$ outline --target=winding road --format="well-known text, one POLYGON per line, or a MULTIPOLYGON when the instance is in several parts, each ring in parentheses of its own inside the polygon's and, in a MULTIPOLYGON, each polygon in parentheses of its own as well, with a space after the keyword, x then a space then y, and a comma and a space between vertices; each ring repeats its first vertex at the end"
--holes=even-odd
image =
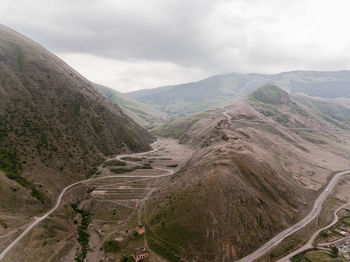
POLYGON ((253 261, 258 258, 264 255, 278 244, 287 237, 291 235, 304 227, 308 224, 319 215, 322 208, 322 205, 335 186, 338 181, 345 175, 350 173, 350 169, 336 174, 331 179, 328 184, 323 191, 316 200, 313 207, 307 216, 302 219, 302 220, 281 232, 266 243, 261 247, 254 252, 247 256, 236 261, 239 262, 246 262, 253 261))
MULTIPOLYGON (((249 255, 238 260, 235 262, 250 262, 261 257, 269 251, 276 246, 287 237, 291 235, 304 227, 308 224, 320 214, 322 207, 323 203, 334 188, 338 181, 345 175, 350 173, 350 170, 345 170, 347 171, 340 172, 334 175, 331 179, 328 184, 323 191, 316 200, 313 207, 307 216, 305 216, 302 220, 281 232, 255 251, 249 255)), ((224 111, 223 114, 229 122, 232 118, 227 111, 224 111)), ((285 261, 284 259, 279 261, 285 261)))
MULTIPOLYGON (((302 220, 281 232, 251 254, 236 261, 237 262, 249 262, 259 258, 265 254, 286 238, 304 227, 319 215, 322 208, 322 205, 337 183, 343 176, 350 173, 350 169, 346 171, 340 172, 334 175, 323 191, 316 200, 313 207, 307 216, 305 216, 302 220)), ((131 178, 135 177, 140 178, 158 178, 172 175, 175 172, 171 169, 160 168, 154 167, 154 169, 166 172, 164 175, 146 175, 142 176, 136 175, 115 175, 100 177, 94 177, 73 183, 74 184, 69 185, 62 190, 58 198, 54 207, 41 217, 36 217, 32 223, 13 241, 0 253, 0 261, 4 258, 9 251, 25 236, 37 225, 55 211, 60 206, 63 197, 67 190, 77 185, 89 182, 113 178, 122 178, 124 177, 131 178)), ((146 154, 148 154, 158 151, 155 147, 158 142, 152 143, 152 150, 145 152, 126 155, 121 155, 117 157, 118 160, 135 165, 142 166, 141 164, 121 159, 127 157, 133 157, 146 154)), ((223 114, 229 121, 233 118, 224 110, 223 114)), ((293 254, 294 252, 289 255, 279 261, 283 262, 293 254)), ((311 245, 313 240, 312 237, 307 244, 311 241, 311 245)), ((295 252, 299 251, 301 249, 295 250, 295 252)))
POLYGON ((292 252, 286 256, 278 260, 278 262, 289 262, 292 257, 306 250, 313 248, 313 243, 317 236, 324 230, 334 225, 339 221, 339 217, 337 215, 338 212, 350 204, 350 203, 347 203, 341 206, 333 212, 334 217, 333 221, 326 226, 322 228, 317 230, 308 241, 307 243, 296 250, 292 252))
MULTIPOLYGON (((91 177, 91 178, 76 182, 64 188, 61 192, 56 202, 55 206, 42 216, 38 217, 35 217, 33 222, 14 240, 0 253, 0 261, 5 257, 8 252, 36 226, 54 212, 60 206, 63 197, 67 190, 77 185, 89 182, 100 180, 115 178, 156 178, 168 176, 173 175, 174 171, 170 169, 160 168, 155 167, 152 169, 163 171, 167 173, 160 175, 142 175, 144 176, 136 175, 115 175, 100 177, 91 177)), ((121 155, 116 158, 119 160, 128 163, 136 165, 141 166, 141 164, 121 159, 125 157, 133 157, 146 154, 154 153, 159 150, 154 147, 158 144, 158 140, 151 145, 153 149, 150 151, 143 152, 126 155, 121 155)))

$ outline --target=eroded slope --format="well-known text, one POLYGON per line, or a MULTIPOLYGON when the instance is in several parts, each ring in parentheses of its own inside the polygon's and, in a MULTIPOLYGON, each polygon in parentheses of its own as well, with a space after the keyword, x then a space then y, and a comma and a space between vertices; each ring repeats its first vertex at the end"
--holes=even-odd
POLYGON ((172 261, 177 261, 181 258, 186 260, 231 261, 250 253, 283 229, 293 224, 306 214, 319 191, 326 183, 332 172, 348 168, 349 162, 344 152, 337 152, 336 148, 344 142, 337 131, 338 127, 321 119, 315 114, 295 101, 285 92, 275 87, 266 86, 259 90, 258 96, 251 96, 243 102, 227 109, 226 113, 231 116, 231 120, 219 114, 216 119, 207 119, 205 129, 203 120, 196 123, 181 137, 182 141, 197 146, 197 150, 185 167, 174 176, 168 184, 155 193, 148 204, 148 218, 146 222, 150 229, 149 242, 152 248, 167 257, 172 261), (266 94, 275 96, 264 100, 266 94), (326 147, 327 143, 332 145, 332 150, 326 147))

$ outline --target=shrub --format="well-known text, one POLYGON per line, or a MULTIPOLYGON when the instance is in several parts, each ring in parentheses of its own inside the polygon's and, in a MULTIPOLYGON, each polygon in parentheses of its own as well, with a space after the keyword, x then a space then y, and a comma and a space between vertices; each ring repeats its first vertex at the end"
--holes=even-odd
POLYGON ((104 242, 103 246, 103 250, 107 253, 117 253, 120 249, 120 248, 117 241, 113 240, 109 240, 105 242, 104 242))
POLYGON ((172 165, 168 165, 165 167, 171 167, 169 168, 173 167, 174 168, 178 166, 178 164, 170 164, 172 165))
POLYGON ((110 166, 126 166, 126 163, 118 160, 112 160, 105 162, 103 166, 105 167, 110 166))

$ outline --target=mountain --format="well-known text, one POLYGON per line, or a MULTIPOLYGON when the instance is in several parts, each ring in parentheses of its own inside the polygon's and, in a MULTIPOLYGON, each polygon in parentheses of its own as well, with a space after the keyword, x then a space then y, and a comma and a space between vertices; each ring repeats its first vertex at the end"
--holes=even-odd
MULTIPOLYGON (((265 85, 252 93, 242 101, 224 109, 230 120, 220 112, 214 112, 206 116, 202 115, 198 121, 184 130, 180 137, 180 142, 193 146, 196 150, 186 165, 165 184, 153 193, 147 204, 145 222, 149 229, 148 242, 151 248, 172 261, 232 261, 249 254, 279 232, 298 221, 307 213, 316 197, 333 172, 347 168, 350 163, 349 130, 341 128, 334 121, 340 122, 347 126, 346 119, 333 119, 329 113, 325 119, 320 106, 306 106, 285 91, 273 85, 265 85)), ((345 115, 350 113, 342 107, 338 111, 345 115)), ((311 98, 304 98, 312 104, 317 103, 311 98)))
POLYGON ((113 102, 119 106, 120 106, 123 111, 137 123, 147 128, 151 128, 158 125, 168 118, 165 113, 158 110, 149 105, 141 103, 113 89, 97 84, 93 84, 99 92, 108 98, 113 102))
POLYGON ((213 76, 200 81, 177 85, 161 87, 153 89, 136 91, 126 94, 140 102, 151 105, 162 111, 172 115, 186 115, 229 104, 242 99, 256 89, 266 84, 273 84, 292 93, 302 93, 313 96, 328 98, 350 97, 350 71, 323 72, 311 71, 293 71, 273 75, 257 74, 241 74, 235 73, 224 75, 213 76))
POLYGON ((0 166, 1 194, 0 192, 1 213, 10 214, 32 215, 47 209, 59 192, 65 185, 92 175, 105 156, 122 152, 136 152, 148 150, 154 138, 146 131, 133 121, 116 105, 103 96, 83 77, 61 60, 36 43, 5 26, 1 25, 0 31, 0 166))

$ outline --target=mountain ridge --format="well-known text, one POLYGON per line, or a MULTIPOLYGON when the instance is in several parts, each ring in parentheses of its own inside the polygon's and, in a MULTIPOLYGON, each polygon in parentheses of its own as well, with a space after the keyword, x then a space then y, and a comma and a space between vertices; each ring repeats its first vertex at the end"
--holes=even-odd
POLYGON ((158 109, 171 115, 184 115, 191 114, 217 107, 230 104, 243 98, 261 86, 267 84, 276 85, 292 94, 301 92, 313 96, 319 95, 324 98, 350 97, 350 71, 346 70, 338 71, 308 71, 298 70, 296 71, 284 72, 277 74, 259 74, 255 73, 245 74, 234 73, 209 77, 197 82, 193 82, 144 90, 135 91, 127 93, 127 95, 141 102, 150 104, 158 109), (327 91, 332 89, 332 92, 327 91))
MULTIPOLYGON (((347 141, 343 139, 343 132, 348 132, 322 116, 312 108, 306 107, 291 96, 290 101, 273 99, 260 101, 248 96, 245 100, 225 108, 225 116, 219 111, 206 115, 180 134, 180 142, 193 146, 196 150, 185 166, 165 185, 152 195, 147 206, 147 224, 155 234, 147 237, 155 250, 168 255, 169 261, 177 261, 186 256, 188 260, 233 261, 249 254, 279 232, 300 220, 311 207, 315 197, 322 190, 332 172, 348 169, 350 152, 347 141), (165 240, 181 248, 171 248, 171 252, 165 253, 165 240)), ((281 89, 273 87, 278 93, 287 94, 281 89)), ((266 91, 266 86, 254 92, 266 91)))
POLYGON ((108 155, 124 152, 150 150, 150 144, 154 138, 122 112, 120 108, 99 93, 87 80, 61 60, 30 39, 1 24, 0 29, 0 123, 0 170, 7 175, 2 178, 2 187, 8 194, 0 194, 2 203, 8 203, 1 208, 13 212, 27 212, 32 213, 47 207, 54 197, 64 185, 93 174, 96 170, 96 166, 108 155), (15 198, 11 204, 7 199, 11 197, 15 198))

